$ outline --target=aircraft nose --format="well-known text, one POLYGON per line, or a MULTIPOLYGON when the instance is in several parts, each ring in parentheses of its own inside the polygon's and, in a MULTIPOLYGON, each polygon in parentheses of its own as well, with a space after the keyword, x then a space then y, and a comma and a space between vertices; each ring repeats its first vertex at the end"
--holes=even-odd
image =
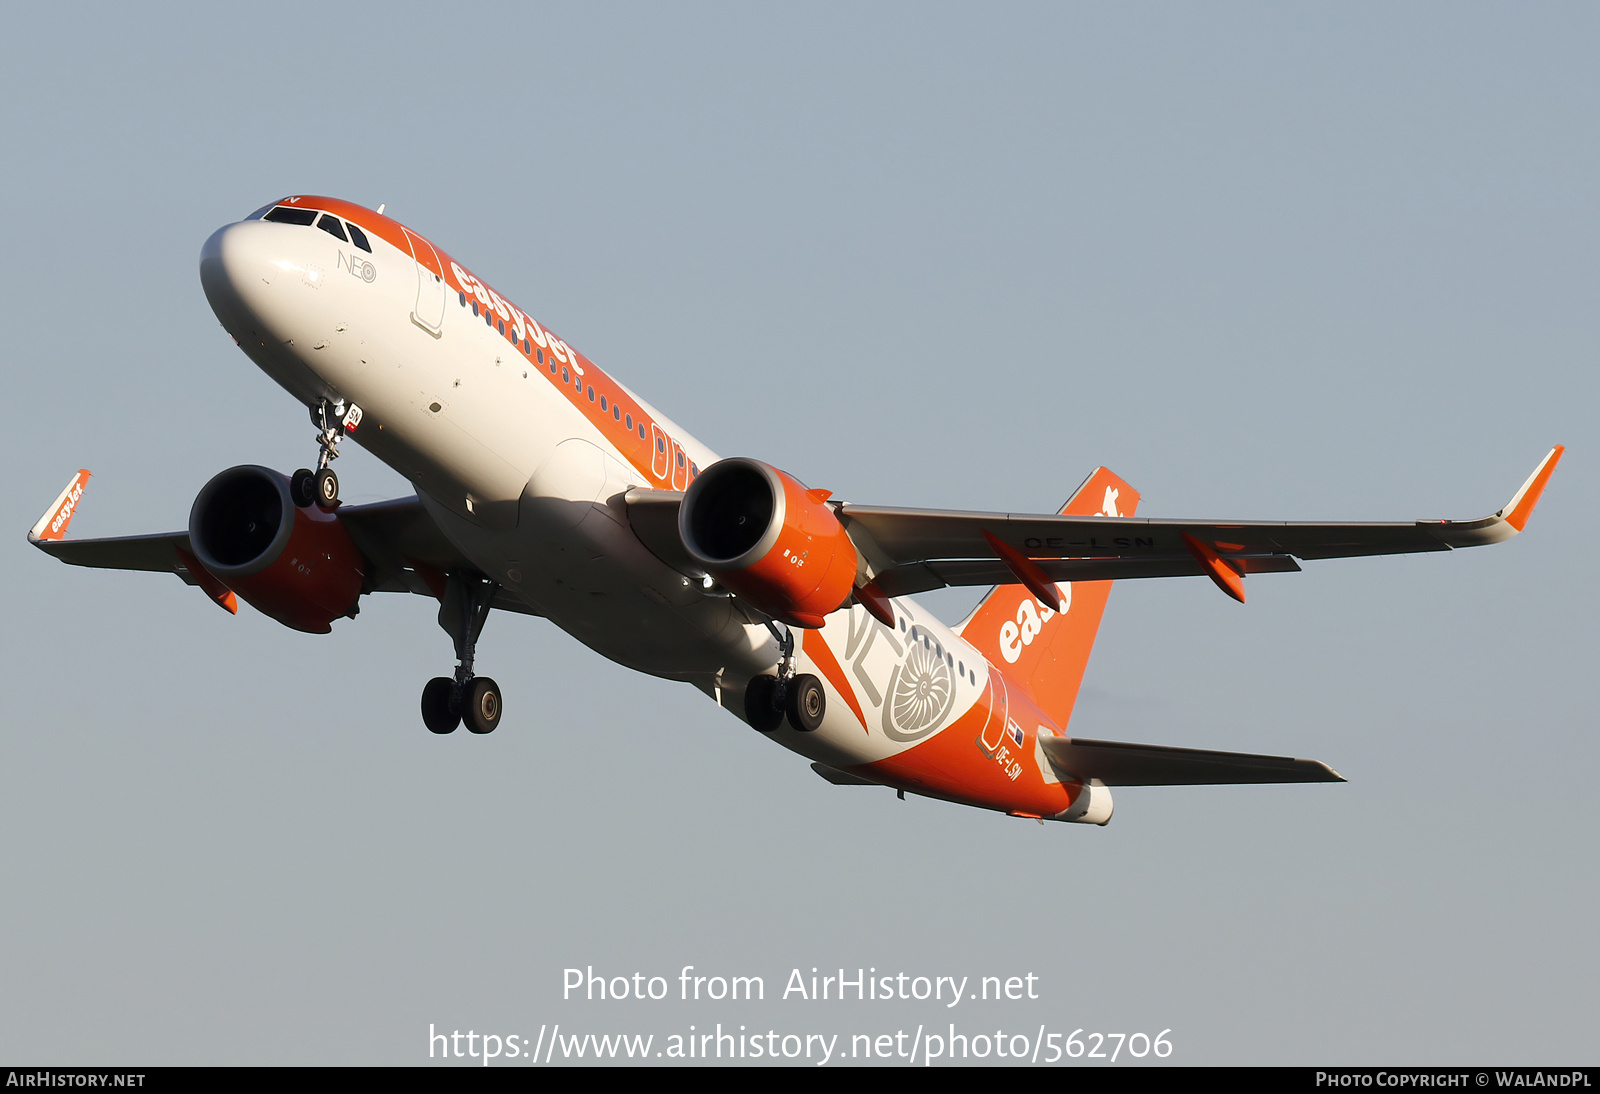
POLYGON ((241 329, 254 329, 269 313, 274 279, 284 275, 282 226, 258 221, 245 221, 221 227, 206 240, 200 255, 200 278, 208 301, 224 327, 237 338, 241 329))

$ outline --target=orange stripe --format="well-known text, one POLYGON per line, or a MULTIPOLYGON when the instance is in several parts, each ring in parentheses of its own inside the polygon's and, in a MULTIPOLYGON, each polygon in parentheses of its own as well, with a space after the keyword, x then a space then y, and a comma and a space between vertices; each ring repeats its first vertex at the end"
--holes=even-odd
POLYGON ((802 647, 807 656, 814 662, 845 700, 862 725, 864 732, 868 732, 863 712, 835 656, 819 632, 815 630, 804 630, 802 641, 802 647))

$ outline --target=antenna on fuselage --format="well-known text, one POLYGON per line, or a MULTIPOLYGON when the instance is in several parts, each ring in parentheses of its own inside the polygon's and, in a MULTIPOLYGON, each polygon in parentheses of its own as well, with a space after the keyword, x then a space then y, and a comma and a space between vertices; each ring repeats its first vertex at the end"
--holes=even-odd
POLYGON ((385 204, 381 202, 376 212, 380 215, 384 215, 385 204))

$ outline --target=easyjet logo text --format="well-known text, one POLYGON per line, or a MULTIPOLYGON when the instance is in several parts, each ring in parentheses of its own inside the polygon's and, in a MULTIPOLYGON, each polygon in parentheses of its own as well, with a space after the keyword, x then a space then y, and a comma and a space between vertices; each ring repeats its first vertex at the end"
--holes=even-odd
MULTIPOLYGON (((1015 620, 1008 620, 1000 628, 999 643, 1002 654, 1008 663, 1015 663, 1020 657, 1024 648, 1032 643, 1056 612, 1032 598, 1026 598, 1019 604, 1015 620)), ((1059 584, 1058 588, 1062 603, 1062 615, 1070 608, 1071 584, 1059 584)))
POLYGON ((83 493, 84 488, 81 479, 75 479, 68 490, 67 495, 50 526, 51 534, 59 534, 61 530, 70 520, 77 504, 83 493))
POLYGON ((472 294, 482 307, 493 310, 503 322, 510 324, 515 328, 517 342, 529 338, 538 346, 547 348, 557 361, 571 366, 578 376, 585 375, 575 352, 565 342, 546 331, 532 318, 526 316, 488 286, 463 269, 452 259, 451 270, 463 292, 472 294))

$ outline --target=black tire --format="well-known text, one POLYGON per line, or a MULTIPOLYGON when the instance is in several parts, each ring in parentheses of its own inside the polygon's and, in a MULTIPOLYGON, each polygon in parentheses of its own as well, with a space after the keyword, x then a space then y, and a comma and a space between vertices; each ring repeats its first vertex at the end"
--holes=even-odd
POLYGON ((324 468, 316 473, 314 483, 316 504, 325 509, 334 509, 338 504, 338 493, 339 489, 337 475, 329 468, 324 468))
POLYGON ((461 721, 460 714, 453 709, 454 682, 448 678, 439 677, 430 680, 422 693, 421 710, 424 723, 430 731, 436 734, 447 734, 453 732, 461 721))
POLYGON ((785 705, 790 723, 794 729, 804 732, 814 731, 821 725, 825 714, 826 699, 820 680, 813 675, 801 674, 793 678, 789 683, 785 705))
POLYGON ((315 477, 312 471, 303 468, 294 472, 291 477, 290 486, 291 497, 295 505, 302 508, 308 507, 314 504, 316 500, 315 477))
POLYGON ((752 679, 746 687, 744 698, 745 719, 750 726, 764 733, 769 733, 777 729, 783 720, 783 713, 775 704, 773 700, 776 678, 771 676, 759 676, 752 679))
POLYGON ((462 719, 467 729, 476 734, 492 733, 499 723, 502 711, 501 696, 498 686, 492 679, 485 677, 476 677, 465 688, 462 719))

